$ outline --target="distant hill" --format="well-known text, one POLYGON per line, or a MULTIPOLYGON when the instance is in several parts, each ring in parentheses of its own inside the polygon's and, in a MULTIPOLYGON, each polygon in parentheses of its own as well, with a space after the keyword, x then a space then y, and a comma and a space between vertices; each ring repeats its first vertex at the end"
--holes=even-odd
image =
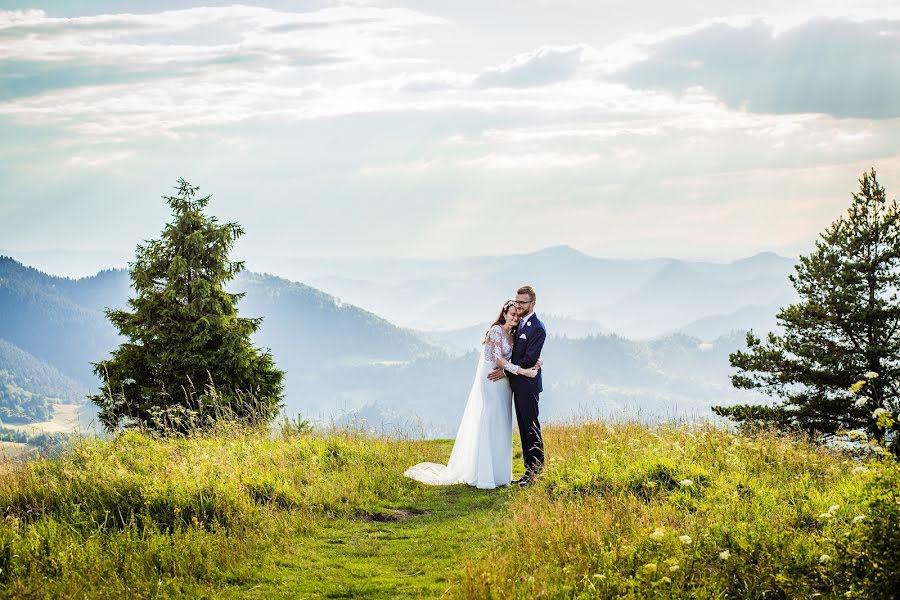
MULTIPOLYGON (((90 363, 101 359, 117 344, 118 336, 104 316, 100 300, 94 297, 91 303, 84 302, 84 287, 90 287, 95 278, 75 280, 50 276, 7 257, 0 257, 0 332, 0 337, 55 367, 67 376, 87 385, 95 381, 90 363)), ((108 296, 109 306, 124 300, 115 293, 108 296)))
POLYGON ((746 306, 727 314, 707 316, 692 322, 680 328, 679 332, 706 340, 712 339, 725 334, 752 329, 757 334, 764 335, 770 331, 780 332, 781 328, 777 324, 776 315, 781 307, 774 305, 769 306, 746 306))
POLYGON ((245 272, 238 275, 230 286, 231 290, 247 293, 238 306, 242 315, 264 317, 263 325, 255 339, 258 344, 286 350, 278 358, 281 363, 288 360, 299 365, 320 362, 336 366, 368 363, 374 361, 396 361, 409 360, 435 349, 412 333, 401 329, 378 316, 352 305, 340 303, 333 297, 309 286, 273 276, 245 272))
MULTIPOLYGON (((605 312, 616 316, 605 319, 617 330, 633 337, 650 337, 675 329, 683 324, 699 320, 712 315, 732 314, 748 306, 769 306, 778 307, 793 302, 796 296, 788 278, 795 261, 774 255, 761 255, 753 258, 726 264, 694 263, 672 260, 661 268, 638 289, 613 304, 598 310, 601 314, 605 312)), ((705 335, 724 335, 734 328, 749 329, 753 323, 740 323, 734 321, 713 331, 713 322, 706 323, 705 335)))
MULTIPOLYGON (((671 332, 707 316, 729 314, 747 306, 783 306, 796 298, 788 277, 797 261, 768 252, 726 263, 675 260, 664 258, 637 260, 595 258, 568 246, 558 246, 527 254, 438 260, 401 259, 391 260, 347 260, 273 259, 266 261, 268 268, 290 279, 306 281, 320 289, 380 315, 401 326, 425 330, 456 330, 491 321, 502 303, 522 284, 531 284, 538 290, 538 312, 602 323, 608 329, 631 338, 647 338, 671 332)), ((730 329, 716 331, 726 335, 730 329)))
POLYGON ((335 396, 352 383, 357 371, 371 365, 389 365, 411 361, 418 357, 436 353, 437 349, 413 333, 401 329, 373 314, 352 305, 340 303, 333 297, 309 286, 268 275, 240 273, 229 288, 247 293, 238 306, 242 316, 264 318, 263 324, 252 340, 260 346, 271 349, 277 367, 285 371, 286 409, 307 414, 326 414, 331 412, 335 396))
MULTIPOLYGON (((290 408, 307 410, 326 394, 317 384, 323 369, 335 369, 345 374, 348 368, 358 365, 405 361, 437 351, 434 347, 413 333, 401 329, 373 314, 351 305, 341 303, 331 296, 308 286, 272 276, 243 272, 230 284, 230 291, 247 293, 238 308, 243 316, 265 318, 254 339, 255 344, 272 349, 277 365, 287 371, 286 388, 290 408)), ((106 307, 124 307, 132 292, 127 271, 120 269, 103 271, 94 276, 75 280, 51 276, 6 257, 0 258, 0 336, 93 390, 99 385, 91 369, 91 363, 100 361, 118 346, 120 338, 103 312, 106 307)))
POLYGON ((10 343, 0 338, 0 422, 9 423, 18 423, 48 420, 52 417, 54 403, 82 403, 87 393, 87 387, 64 375, 60 371, 10 343))
MULTIPOLYGON (((458 329, 420 332, 420 336, 440 346, 451 353, 469 352, 479 347, 490 322, 458 329)), ((596 335, 613 333, 598 323, 591 321, 553 315, 540 315, 551 337, 581 338, 596 335)))

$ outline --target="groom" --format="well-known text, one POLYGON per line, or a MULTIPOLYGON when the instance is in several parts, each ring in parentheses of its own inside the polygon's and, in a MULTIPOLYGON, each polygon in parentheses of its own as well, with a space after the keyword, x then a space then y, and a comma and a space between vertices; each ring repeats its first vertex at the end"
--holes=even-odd
MULTIPOLYGON (((535 378, 531 378, 509 374, 510 383, 514 396, 514 403, 521 440, 526 474, 517 482, 521 485, 529 485, 541 470, 544 463, 544 449, 538 417, 539 409, 539 396, 542 391, 542 374, 540 370, 535 378)), ((511 362, 523 368, 531 368, 538 362, 546 336, 545 327, 535 314, 536 294, 532 286, 523 286, 517 290, 515 301, 519 311, 520 319, 514 341, 511 362)), ((496 369, 487 376, 494 382, 505 376, 505 370, 496 369)))

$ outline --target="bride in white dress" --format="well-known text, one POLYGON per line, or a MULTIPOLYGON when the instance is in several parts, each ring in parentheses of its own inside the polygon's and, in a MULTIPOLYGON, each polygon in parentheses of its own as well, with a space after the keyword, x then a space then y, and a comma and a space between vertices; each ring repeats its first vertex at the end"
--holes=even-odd
POLYGON ((512 333, 519 320, 518 310, 514 301, 507 301, 486 335, 473 382, 448 464, 421 463, 407 469, 403 475, 430 485, 468 484, 485 490, 509 484, 512 478, 512 393, 508 378, 490 382, 487 376, 495 367, 499 366, 514 374, 530 377, 536 377, 537 368, 523 369, 509 362, 512 353, 513 341, 512 333))

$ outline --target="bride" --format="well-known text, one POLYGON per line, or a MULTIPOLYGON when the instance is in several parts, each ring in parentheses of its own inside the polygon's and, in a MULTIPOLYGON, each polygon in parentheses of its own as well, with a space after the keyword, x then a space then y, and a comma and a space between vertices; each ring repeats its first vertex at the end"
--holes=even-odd
POLYGON ((421 463, 407 469, 403 475, 430 485, 447 485, 463 483, 484 489, 490 489, 510 483, 512 478, 512 391, 507 377, 491 382, 486 376, 496 367, 501 367, 511 373, 534 378, 539 368, 523 369, 510 362, 514 338, 513 332, 520 318, 516 302, 509 300, 503 306, 499 315, 486 334, 474 379, 448 464, 421 463))

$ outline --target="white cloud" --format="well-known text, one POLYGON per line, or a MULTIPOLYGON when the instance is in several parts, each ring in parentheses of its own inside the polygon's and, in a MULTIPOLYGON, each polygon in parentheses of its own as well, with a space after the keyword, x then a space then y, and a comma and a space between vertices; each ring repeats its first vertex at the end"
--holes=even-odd
POLYGON ((70 167, 82 167, 97 168, 106 167, 114 163, 126 161, 135 156, 136 152, 128 150, 123 150, 99 154, 95 153, 83 153, 77 154, 68 159, 66 164, 70 167))
POLYGON ((393 176, 400 175, 419 174, 431 171, 439 167, 441 161, 435 160, 423 160, 365 167, 360 170, 360 174, 364 176, 393 176))
POLYGON ((492 153, 481 157, 461 162, 463 166, 477 167, 492 170, 526 169, 530 170, 541 169, 570 168, 580 167, 596 161, 601 157, 597 154, 568 154, 546 153, 508 154, 496 154, 492 153))
POLYGON ((200 7, 154 13, 105 15, 66 18, 51 17, 40 11, 0 12, 0 59, 36 61, 76 61, 119 65, 123 61, 139 64, 153 63, 180 64, 202 61, 225 60, 258 52, 273 61, 289 62, 297 57, 328 56, 350 61, 377 62, 379 54, 422 43, 422 36, 409 34, 415 28, 445 23, 443 19, 402 8, 336 7, 309 12, 289 12, 249 6, 234 5, 222 7, 200 7), (145 42, 149 35, 159 42, 145 42), (170 41, 178 33, 177 42, 170 41))
POLYGON ((574 46, 542 46, 530 52, 517 55, 500 66, 486 69, 475 78, 474 83, 475 87, 522 87, 539 86, 566 80, 576 74, 584 48, 581 44, 574 46))
POLYGON ((820 18, 780 28, 762 19, 745 22, 719 22, 645 43, 646 56, 615 75, 617 79, 636 87, 671 90, 677 92, 699 86, 713 93, 732 108, 762 113, 823 113, 841 117, 900 118, 900 19, 879 18, 861 21, 849 18, 820 18))

